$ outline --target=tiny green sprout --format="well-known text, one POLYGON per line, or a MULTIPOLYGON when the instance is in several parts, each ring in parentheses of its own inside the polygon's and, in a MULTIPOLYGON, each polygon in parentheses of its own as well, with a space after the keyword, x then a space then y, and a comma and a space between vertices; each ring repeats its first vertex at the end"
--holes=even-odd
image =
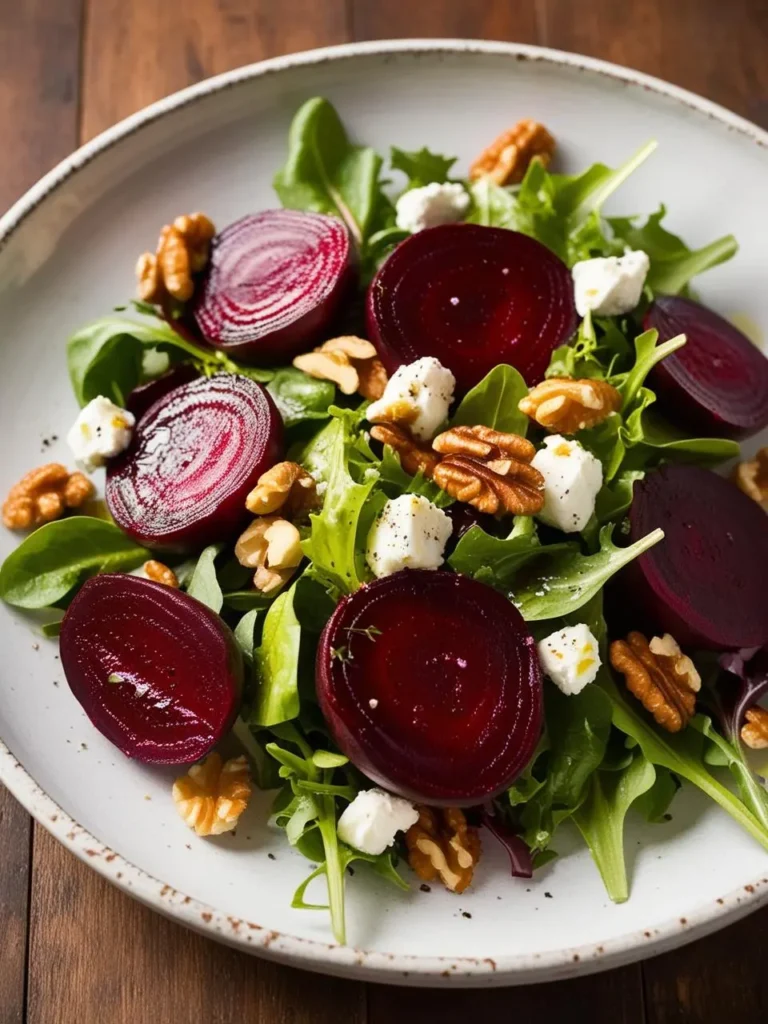
POLYGON ((373 641, 376 636, 382 635, 382 631, 374 625, 365 628, 357 627, 348 627, 347 632, 351 634, 357 634, 365 636, 370 640, 373 641))
POLYGON ((332 658, 344 662, 352 660, 352 656, 347 645, 343 645, 339 647, 330 649, 332 658))

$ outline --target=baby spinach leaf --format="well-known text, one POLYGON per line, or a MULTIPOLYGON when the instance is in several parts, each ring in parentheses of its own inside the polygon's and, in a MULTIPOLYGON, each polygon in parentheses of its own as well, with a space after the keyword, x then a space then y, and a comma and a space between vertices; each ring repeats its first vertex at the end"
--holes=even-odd
POLYGON ((712 743, 715 752, 719 755, 716 759, 709 757, 709 761, 727 766, 737 785, 741 797, 745 805, 768 833, 768 791, 758 779, 744 756, 744 752, 738 739, 732 744, 719 733, 708 716, 699 714, 691 721, 691 727, 696 729, 712 743))
POLYGON ((667 769, 657 765, 655 769, 656 776, 652 787, 638 797, 634 805, 635 809, 650 823, 661 823, 668 820, 668 810, 675 796, 680 788, 680 783, 674 775, 667 769))
POLYGON ((449 158, 433 153, 425 147, 418 151, 406 151, 393 146, 390 152, 390 163, 393 169, 403 172, 408 180, 407 189, 419 187, 432 183, 446 183, 449 173, 458 158, 449 158))
POLYGON ((629 894, 623 841, 625 814, 636 800, 651 789, 656 779, 656 772, 652 764, 642 753, 638 753, 627 767, 620 771, 595 771, 590 779, 586 798, 573 814, 574 821, 585 840, 611 900, 617 903, 627 901, 629 894))
POLYGON ((500 364, 495 367, 473 388, 468 392, 459 405, 451 421, 451 426, 466 425, 483 425, 504 432, 525 436, 529 422, 527 416, 518 409, 518 402, 528 394, 528 388, 519 372, 512 365, 500 364))
POLYGON ((257 610, 262 611, 268 609, 274 599, 255 589, 223 592, 223 602, 227 607, 237 611, 247 612, 253 610, 257 610))
POLYGON ((286 426, 290 427, 306 420, 328 419, 329 407, 335 402, 336 388, 332 382, 313 378, 294 367, 285 367, 276 371, 267 386, 268 390, 279 410, 286 426))
POLYGON ((255 608, 248 611, 240 620, 234 630, 234 636, 247 662, 252 663, 254 651, 255 634, 258 621, 262 613, 261 609, 255 608))
POLYGON ((100 519, 83 516, 74 516, 55 521, 41 527, 26 538, 6 559, 0 569, 0 597, 8 603, 22 608, 37 609, 54 605, 88 577, 98 573, 128 571, 138 566, 151 557, 150 552, 134 542, 115 525, 100 519))
POLYGON ((188 595, 196 599, 218 614, 221 610, 223 603, 223 594, 216 575, 215 560, 224 545, 218 544, 206 547, 200 555, 187 588, 188 595))
POLYGON ((244 749, 248 757, 251 767, 254 780, 259 789, 266 790, 277 788, 281 784, 276 761, 267 753, 265 737, 270 735, 264 732, 255 734, 242 717, 238 716, 232 730, 233 734, 244 749))
POLYGON ((351 143, 336 110, 327 100, 317 97, 305 102, 293 119, 289 134, 289 150, 286 163, 275 176, 274 187, 284 207, 338 216, 344 221, 357 244, 361 245, 373 229, 375 216, 384 203, 379 180, 382 159, 372 148, 356 146, 351 143))
POLYGON ((265 618, 261 643, 254 653, 256 688, 254 703, 247 716, 248 723, 266 728, 295 719, 299 713, 298 671, 301 629, 293 607, 294 587, 275 598, 265 618))

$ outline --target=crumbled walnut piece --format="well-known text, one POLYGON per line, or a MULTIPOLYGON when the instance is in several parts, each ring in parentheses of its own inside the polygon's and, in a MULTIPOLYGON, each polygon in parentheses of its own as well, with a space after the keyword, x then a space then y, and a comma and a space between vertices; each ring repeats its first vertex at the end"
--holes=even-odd
POLYGON ((481 425, 454 427, 436 437, 432 447, 443 456, 433 473, 433 481, 455 499, 472 505, 482 512, 490 514, 515 514, 530 515, 540 511, 544 503, 544 477, 529 463, 535 454, 535 448, 529 441, 516 435, 503 433, 481 425))
POLYGON ((315 479, 297 463, 286 461, 277 464, 260 476, 255 487, 246 497, 246 506, 249 511, 257 515, 267 515, 279 511, 287 518, 294 520, 319 505, 315 479))
POLYGON ((160 303, 168 296, 181 302, 188 301, 192 296, 194 289, 193 275, 202 271, 208 260, 211 242, 215 234, 215 227, 208 217, 201 213, 178 216, 171 225, 165 225, 162 229, 155 254, 148 252, 141 254, 137 260, 136 269, 139 297, 145 302, 160 303))
POLYGON ((768 511, 768 446, 760 449, 756 454, 754 459, 742 462, 734 469, 733 480, 742 491, 768 511))
POLYGON ((516 184, 522 181, 533 158, 537 157, 546 168, 555 152, 555 140, 543 125, 531 119, 524 119, 497 137, 470 166, 469 176, 472 181, 488 176, 498 185, 516 184))
POLYGON ((143 570, 148 579, 175 589, 179 589, 179 583, 176 574, 171 568, 156 560, 150 560, 144 563, 143 570))
POLYGON ((621 396, 617 389, 603 380, 552 378, 536 385, 519 403, 519 409, 551 433, 567 435, 592 427, 602 422, 612 413, 618 410, 621 404, 621 396))
POLYGON ((223 763, 220 755, 214 751, 202 762, 191 767, 186 775, 177 779, 173 786, 172 796, 178 812, 189 827, 202 837, 221 834, 234 829, 241 815, 247 807, 252 791, 247 760, 242 756, 223 763))
POLYGON ((746 711, 745 716, 746 720, 741 730, 741 738, 745 744, 752 749, 768 749, 768 709, 756 705, 746 711))
POLYGON ((313 351, 294 358, 293 365, 310 376, 335 383, 344 394, 350 395, 358 392, 367 399, 374 400, 381 397, 387 382, 387 373, 377 357, 375 348, 369 341, 353 336, 341 336, 327 341, 313 351))
POLYGON ((448 890, 458 893, 463 892, 470 884, 481 853, 481 843, 476 829, 468 825, 463 811, 458 808, 433 808, 418 805, 419 819, 405 834, 405 840, 408 851, 408 862, 419 878, 426 882, 433 881, 439 877, 448 890))
POLYGON ((371 437, 380 442, 389 445, 399 456, 402 468, 407 473, 414 476, 421 470, 426 478, 432 479, 434 471, 440 460, 440 456, 430 449, 417 442, 405 427, 394 424, 382 424, 373 426, 370 431, 371 437))
POLYGON ((610 647, 610 660, 613 667, 625 676, 627 688, 653 716, 659 725, 669 732, 678 732, 688 724, 695 711, 696 695, 701 686, 701 679, 691 659, 683 654, 673 637, 666 633, 662 638, 653 637, 649 645, 644 635, 633 630, 625 640, 614 641, 610 647))
POLYGON ((294 574, 302 558, 299 532, 293 524, 277 516, 262 516, 254 521, 239 538, 235 547, 235 556, 241 565, 256 569, 253 581, 256 588, 267 595, 281 588, 294 574))
POLYGON ((28 529, 59 518, 69 509, 77 509, 93 495, 94 487, 90 480, 80 472, 71 473, 62 464, 50 463, 30 471, 10 489, 2 508, 3 523, 8 529, 21 530, 28 529))

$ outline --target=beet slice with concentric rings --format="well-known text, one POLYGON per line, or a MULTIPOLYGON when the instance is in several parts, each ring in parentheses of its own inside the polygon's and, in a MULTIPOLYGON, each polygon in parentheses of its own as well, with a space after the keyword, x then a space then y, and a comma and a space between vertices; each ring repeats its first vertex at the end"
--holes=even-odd
POLYGON ((499 363, 509 363, 518 369, 530 387, 542 380, 554 349, 570 340, 577 323, 571 275, 564 263, 536 240, 511 230, 455 223, 420 231, 399 245, 378 272, 369 289, 367 309, 368 333, 389 373, 423 356, 434 356, 455 374, 458 394, 466 393, 499 363))
POLYGON ((173 389, 158 399, 138 422, 129 448, 109 464, 105 496, 110 513, 123 530, 145 546, 184 552, 233 536, 249 517, 244 500, 262 473, 280 459, 283 442, 283 427, 281 417, 268 393, 260 384, 240 375, 222 374, 193 381, 173 389))
POLYGON ((645 617, 656 630, 670 632, 682 647, 721 650, 763 646, 768 640, 768 603, 765 599, 765 579, 768 566, 768 518, 761 508, 730 482, 705 469, 687 465, 667 465, 635 484, 630 516, 632 542, 659 527, 665 531, 665 540, 639 557, 624 571, 628 597, 640 606, 645 617))
POLYGON ((193 306, 194 318, 206 342, 245 362, 264 364, 285 361, 312 346, 332 320, 355 277, 353 247, 345 225, 334 217, 280 208, 247 216, 232 224, 214 238, 205 274, 196 291, 193 306))
POLYGON ((506 789, 531 760, 540 735, 542 720, 542 684, 535 644, 518 610, 498 592, 468 577, 441 571, 403 570, 364 586, 340 602, 321 635, 316 664, 316 682, 320 705, 337 745, 361 771, 383 786, 410 799, 436 805, 473 805, 506 789))
POLYGON ((61 661, 69 686, 95 727, 127 756, 150 764, 183 764, 201 759, 229 730, 239 709, 243 674, 242 656, 230 630, 215 612, 178 590, 128 574, 104 574, 87 580, 70 605, 63 620, 60 639, 61 661))
POLYGON ((131 391, 126 400, 126 407, 138 421, 154 403, 176 388, 199 378, 201 373, 192 365, 187 363, 178 363, 163 374, 143 384, 139 385, 131 391))
POLYGON ((768 359, 747 337, 732 324, 711 310, 690 299, 674 296, 658 296, 644 316, 644 327, 658 330, 661 342, 681 334, 686 334, 687 343, 657 365, 651 374, 650 383, 657 395, 658 408, 673 422, 686 429, 705 436, 747 437, 768 426, 768 359))

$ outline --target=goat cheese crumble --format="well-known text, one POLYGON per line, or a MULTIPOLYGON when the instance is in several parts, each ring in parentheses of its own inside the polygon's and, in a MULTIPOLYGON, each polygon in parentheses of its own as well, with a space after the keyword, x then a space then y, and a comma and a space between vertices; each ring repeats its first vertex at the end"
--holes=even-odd
POLYGON ((543 448, 537 452, 531 463, 544 476, 544 506, 538 516, 542 521, 567 533, 580 532, 584 528, 594 512, 596 497, 602 485, 603 475, 601 462, 577 442, 558 435, 551 435, 545 439, 543 448))
POLYGON ((424 357, 398 368, 387 383, 382 397, 367 407, 366 418, 373 423, 395 422, 407 426, 415 438, 422 441, 430 441, 447 418, 456 383, 454 375, 434 357, 424 357))
POLYGON ((572 269, 575 303, 578 314, 583 317, 590 311, 599 316, 611 316, 624 314, 633 310, 639 303, 650 264, 648 255, 643 250, 628 251, 621 257, 603 257, 577 262, 572 269))
POLYGON ((82 409, 67 436, 67 442, 75 458, 77 466, 84 472, 91 473, 106 464, 107 460, 119 454, 129 446, 136 419, 131 413, 115 404, 105 396, 97 396, 82 409))
POLYGON ((424 229, 462 220, 468 212, 470 200, 465 188, 459 183, 431 183, 426 186, 410 189, 396 201, 396 225, 402 230, 414 233, 424 229))
POLYGON ((588 684, 594 681, 601 664, 597 640, 585 624, 581 623, 557 631, 549 635, 537 645, 538 656, 543 671, 565 695, 574 695, 580 693, 588 684))
POLYGON ((378 856, 391 846, 398 832, 408 830, 418 819, 418 812, 410 802, 377 788, 359 792, 340 816, 337 829, 339 838, 353 848, 372 856, 378 856))
POLYGON ((395 499, 388 500, 371 528, 368 536, 366 558, 371 569, 376 577, 382 577, 406 568, 437 569, 443 564, 445 546, 452 532, 452 522, 448 515, 423 496, 411 494, 404 494, 395 499))

